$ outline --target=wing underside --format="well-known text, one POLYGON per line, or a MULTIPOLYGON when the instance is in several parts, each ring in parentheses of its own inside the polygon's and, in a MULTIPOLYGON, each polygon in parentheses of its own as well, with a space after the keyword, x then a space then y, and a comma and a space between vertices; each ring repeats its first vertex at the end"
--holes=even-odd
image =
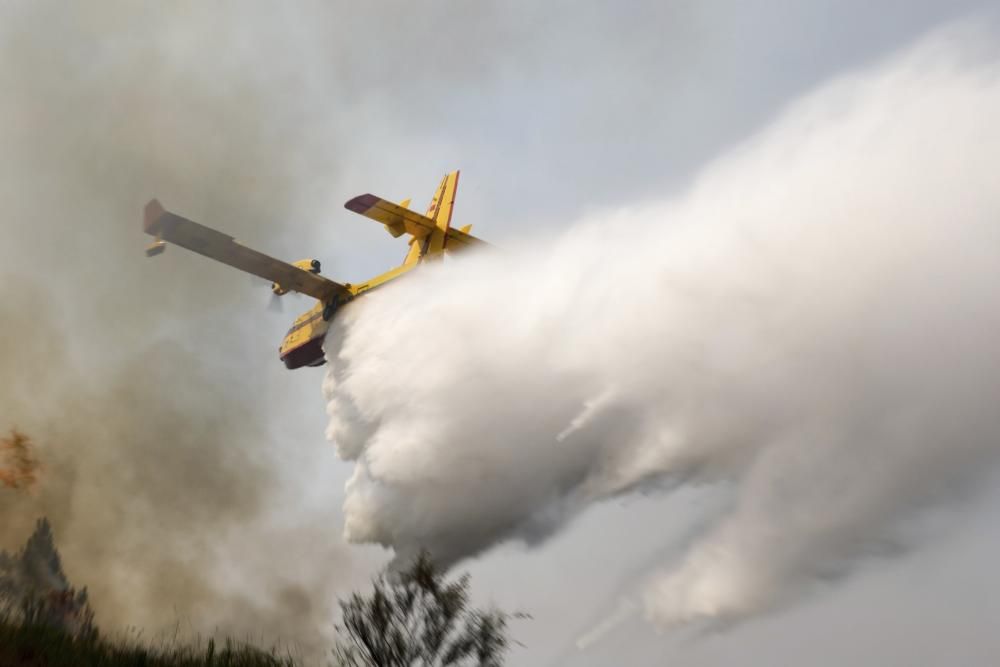
POLYGON ((144 229, 150 235, 200 254, 243 271, 280 284, 282 288, 308 295, 325 303, 340 295, 349 297, 350 293, 346 287, 319 275, 302 269, 259 252, 241 244, 232 237, 223 233, 164 210, 157 200, 152 200, 145 206, 144 229))

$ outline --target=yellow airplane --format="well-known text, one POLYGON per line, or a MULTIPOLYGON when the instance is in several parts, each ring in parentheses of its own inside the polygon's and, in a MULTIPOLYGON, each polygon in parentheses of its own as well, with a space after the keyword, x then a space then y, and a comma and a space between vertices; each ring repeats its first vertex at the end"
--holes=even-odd
POLYGON ((332 318, 348 302, 409 272, 424 262, 441 260, 443 255, 486 243, 469 234, 471 224, 456 230, 450 226, 460 172, 456 171, 446 175, 440 184, 425 215, 409 210, 410 199, 396 204, 370 194, 359 195, 345 203, 345 208, 381 223, 393 237, 409 234, 409 249, 401 265, 360 284, 339 284, 320 275, 321 263, 315 259, 305 259, 289 264, 273 258, 241 244, 232 237, 167 211, 154 198, 144 208, 144 231, 157 239, 145 250, 148 257, 161 254, 169 242, 270 281, 273 294, 280 296, 293 291, 316 298, 318 304, 294 320, 279 349, 280 358, 289 369, 322 365, 325 361, 322 346, 332 318))

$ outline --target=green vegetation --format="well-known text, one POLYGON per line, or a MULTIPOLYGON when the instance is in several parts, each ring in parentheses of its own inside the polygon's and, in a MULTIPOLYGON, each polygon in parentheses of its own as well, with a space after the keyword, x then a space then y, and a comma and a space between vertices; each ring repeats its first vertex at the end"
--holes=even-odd
MULTIPOLYGON (((0 550, 0 667, 295 667, 303 662, 288 655, 228 639, 219 644, 212 638, 189 646, 175 641, 149 646, 137 638, 113 639, 101 636, 96 627, 86 588, 77 591, 67 580, 48 519, 42 517, 22 550, 12 554, 0 550)), ((470 609, 468 575, 447 582, 426 553, 419 556, 410 567, 395 574, 383 573, 374 580, 370 595, 355 594, 341 603, 341 638, 323 664, 338 667, 500 667, 510 644, 506 631, 510 615, 500 611, 470 609)), ((22 492, 36 483, 39 467, 30 438, 15 430, 7 437, 0 437, 0 487, 22 492)))
POLYGON ((468 575, 448 583, 426 554, 421 554, 411 567, 394 576, 384 574, 374 581, 372 594, 365 596, 354 594, 347 602, 341 601, 343 620, 339 628, 346 637, 333 651, 338 664, 347 667, 375 666, 384 667, 435 667, 441 665, 496 667, 500 665, 509 645, 505 629, 510 615, 496 610, 482 611, 468 608, 468 575))
POLYGON ((192 667, 201 666, 226 667, 293 667, 293 659, 227 640, 220 648, 212 639, 202 645, 186 646, 165 643, 157 647, 142 646, 136 641, 102 639, 93 621, 95 615, 90 607, 86 590, 75 591, 65 576, 49 522, 43 518, 23 548, 13 555, 0 551, 0 667, 80 667, 95 666, 192 667))
MULTIPOLYGON (((78 592, 66 580, 48 521, 42 518, 24 548, 15 554, 0 552, 0 667, 294 667, 304 663, 293 656, 229 640, 219 643, 212 639, 187 646, 175 641, 150 646, 133 639, 112 639, 101 636, 96 627, 85 589, 78 592)), ((370 595, 354 594, 342 604, 341 640, 322 664, 343 667, 435 667, 441 665, 499 667, 510 644, 505 631, 510 615, 496 610, 484 611, 469 608, 467 575, 449 582, 424 553, 407 569, 395 575, 384 573, 375 579, 370 595)))
POLYGON ((212 639, 201 646, 183 646, 143 647, 124 640, 113 641, 97 638, 75 638, 60 629, 45 624, 26 624, 8 619, 0 621, 0 666, 5 667, 229 667, 293 667, 296 663, 289 657, 281 657, 274 653, 227 641, 220 647, 212 639))

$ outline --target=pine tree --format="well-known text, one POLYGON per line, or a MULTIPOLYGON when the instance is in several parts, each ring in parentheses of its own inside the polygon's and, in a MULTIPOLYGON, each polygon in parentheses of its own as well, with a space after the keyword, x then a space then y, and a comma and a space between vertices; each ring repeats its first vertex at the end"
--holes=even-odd
POLYGON ((393 578, 383 572, 373 583, 373 592, 367 596, 356 593, 348 600, 340 603, 343 619, 338 629, 347 637, 334 649, 334 656, 343 667, 377 666, 382 667, 433 667, 445 665, 491 667, 499 667, 509 646, 506 630, 511 615, 497 610, 483 611, 469 608, 468 575, 448 583, 425 552, 406 570, 393 578))
POLYGON ((55 545, 52 529, 47 517, 37 521, 35 530, 23 548, 14 556, 0 551, 0 609, 12 614, 24 623, 45 625, 59 629, 75 637, 96 637, 93 611, 90 606, 86 588, 78 591, 71 586, 62 568, 61 558, 55 545))

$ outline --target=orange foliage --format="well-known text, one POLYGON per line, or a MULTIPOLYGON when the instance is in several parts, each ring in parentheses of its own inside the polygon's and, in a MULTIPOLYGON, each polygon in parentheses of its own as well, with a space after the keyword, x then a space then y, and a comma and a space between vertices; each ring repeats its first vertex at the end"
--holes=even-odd
POLYGON ((32 452, 33 446, 29 437, 13 428, 8 437, 0 437, 0 485, 15 489, 24 489, 33 485, 37 480, 37 474, 40 466, 32 452))

